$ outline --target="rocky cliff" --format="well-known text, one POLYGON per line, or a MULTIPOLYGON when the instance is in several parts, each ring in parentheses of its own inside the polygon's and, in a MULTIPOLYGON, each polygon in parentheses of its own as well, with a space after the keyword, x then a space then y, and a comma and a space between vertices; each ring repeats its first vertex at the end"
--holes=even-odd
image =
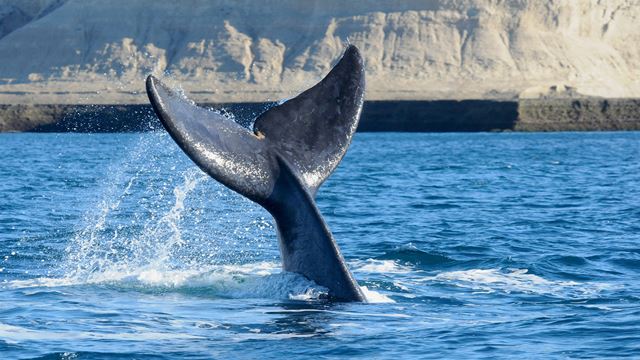
POLYGON ((570 89, 560 94, 568 96, 640 97, 640 0, 422 0, 418 1, 332 0, 242 0, 226 1, 204 0, 3 0, 0 4, 0 103, 10 104, 27 103, 145 103, 143 80, 146 74, 154 73, 178 83, 199 102, 262 101, 291 96, 320 79, 340 54, 346 42, 356 44, 365 55, 367 74, 367 99, 372 100, 478 99, 513 99, 517 97, 539 97, 554 89, 570 89))

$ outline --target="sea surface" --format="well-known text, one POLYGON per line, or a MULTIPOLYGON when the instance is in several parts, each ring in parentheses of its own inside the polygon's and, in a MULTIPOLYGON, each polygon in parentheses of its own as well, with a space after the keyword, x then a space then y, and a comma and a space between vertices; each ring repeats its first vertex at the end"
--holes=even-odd
POLYGON ((317 201, 352 271, 369 298, 369 303, 333 303, 323 299, 326 290, 295 274, 281 272, 274 223, 267 212, 200 172, 163 131, 139 134, 0 134, 0 359, 309 359, 342 357, 352 359, 493 359, 640 358, 640 133, 544 133, 358 134, 342 164, 320 190, 317 201))

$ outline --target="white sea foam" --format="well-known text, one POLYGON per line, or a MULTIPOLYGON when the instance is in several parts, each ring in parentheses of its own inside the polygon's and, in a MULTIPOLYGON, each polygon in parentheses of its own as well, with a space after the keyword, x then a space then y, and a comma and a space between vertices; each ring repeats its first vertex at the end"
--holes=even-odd
MULTIPOLYGON (((151 289, 155 290, 176 291, 200 290, 209 292, 214 296, 234 298, 264 298, 287 299, 305 301, 312 301, 326 297, 328 290, 297 274, 280 271, 279 263, 260 262, 241 265, 227 265, 215 266, 203 271, 187 270, 164 270, 151 268, 114 271, 116 270, 94 273, 83 279, 67 277, 60 278, 50 277, 44 277, 26 280, 15 280, 4 283, 8 288, 63 287, 69 286, 109 284, 109 285, 144 290, 151 289)), ((377 291, 362 286, 361 289, 368 303, 395 303, 391 298, 377 291)))
POLYGON ((200 339, 201 337, 184 333, 174 332, 156 332, 138 328, 132 328, 130 332, 115 333, 97 332, 75 331, 50 331, 30 329, 18 326, 0 323, 0 338, 4 341, 10 344, 16 344, 25 341, 37 341, 42 340, 67 342, 73 340, 115 340, 138 341, 161 340, 192 339, 200 339))
POLYGON ((352 268, 354 272, 359 273, 378 273, 401 274, 408 273, 412 271, 410 268, 399 264, 393 260, 384 260, 368 259, 364 261, 355 261, 351 263, 352 268))
POLYGON ((241 265, 230 265, 212 266, 205 270, 197 271, 189 269, 185 270, 168 270, 153 268, 113 270, 95 273, 81 279, 69 277, 61 278, 39 278, 27 280, 14 280, 4 284, 10 288, 57 287, 84 285, 97 285, 106 284, 113 286, 143 291, 149 290, 187 292, 195 291, 204 292, 216 297, 237 298, 262 298, 308 300, 315 300, 325 297, 328 290, 297 274, 280 271, 278 263, 260 262, 241 265))
POLYGON ((395 301, 389 297, 377 291, 368 289, 365 285, 360 287, 368 303, 395 303, 395 301))
POLYGON ((510 269, 506 270, 498 269, 470 269, 472 270, 445 272, 441 273, 435 276, 423 278, 423 281, 430 282, 441 282, 450 283, 458 287, 467 288, 480 292, 492 293, 493 292, 502 292, 506 293, 517 292, 546 295, 574 295, 578 296, 591 295, 611 287, 607 284, 595 283, 582 283, 571 281, 562 281, 548 280, 536 275, 528 273, 528 269, 510 269))

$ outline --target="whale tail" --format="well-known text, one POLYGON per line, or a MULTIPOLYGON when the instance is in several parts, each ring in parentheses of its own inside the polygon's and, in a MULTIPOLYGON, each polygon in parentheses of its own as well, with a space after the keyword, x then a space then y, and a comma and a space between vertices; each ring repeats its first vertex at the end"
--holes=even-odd
POLYGON ((285 270, 300 273, 328 288, 338 298, 346 300, 363 300, 359 289, 347 289, 356 286, 323 219, 320 215, 313 200, 318 189, 336 168, 346 152, 358 123, 364 98, 364 69, 362 57, 354 46, 349 46, 341 59, 323 80, 298 96, 268 110, 257 118, 251 131, 218 113, 197 106, 165 85, 153 76, 147 78, 146 85, 148 96, 163 125, 182 149, 201 169, 226 186, 266 208, 276 218, 285 270), (335 258, 334 263, 319 260, 322 256, 335 258), (309 254, 311 248, 324 254, 309 254))
POLYGON ((220 114, 200 107, 174 91, 152 76, 147 77, 146 85, 148 96, 163 125, 178 144, 195 163, 204 171, 224 185, 262 205, 270 196, 280 169, 276 156, 286 162, 312 196, 335 169, 346 152, 358 123, 363 102, 364 88, 364 72, 363 61, 356 47, 349 46, 341 59, 324 79, 298 96, 268 110, 257 118, 252 132, 220 114))

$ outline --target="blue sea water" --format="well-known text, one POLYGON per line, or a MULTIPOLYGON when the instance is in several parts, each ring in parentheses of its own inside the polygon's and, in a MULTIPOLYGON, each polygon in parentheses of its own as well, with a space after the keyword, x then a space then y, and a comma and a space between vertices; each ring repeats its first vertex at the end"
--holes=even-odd
POLYGON ((164 132, 137 134, 0 134, 0 358, 83 359, 235 359, 362 358, 371 359, 484 358, 640 358, 640 133, 358 134, 341 166, 319 191, 318 204, 361 286, 365 288, 370 303, 332 303, 322 300, 323 289, 297 275, 281 272, 275 231, 270 214, 201 173, 164 132))

